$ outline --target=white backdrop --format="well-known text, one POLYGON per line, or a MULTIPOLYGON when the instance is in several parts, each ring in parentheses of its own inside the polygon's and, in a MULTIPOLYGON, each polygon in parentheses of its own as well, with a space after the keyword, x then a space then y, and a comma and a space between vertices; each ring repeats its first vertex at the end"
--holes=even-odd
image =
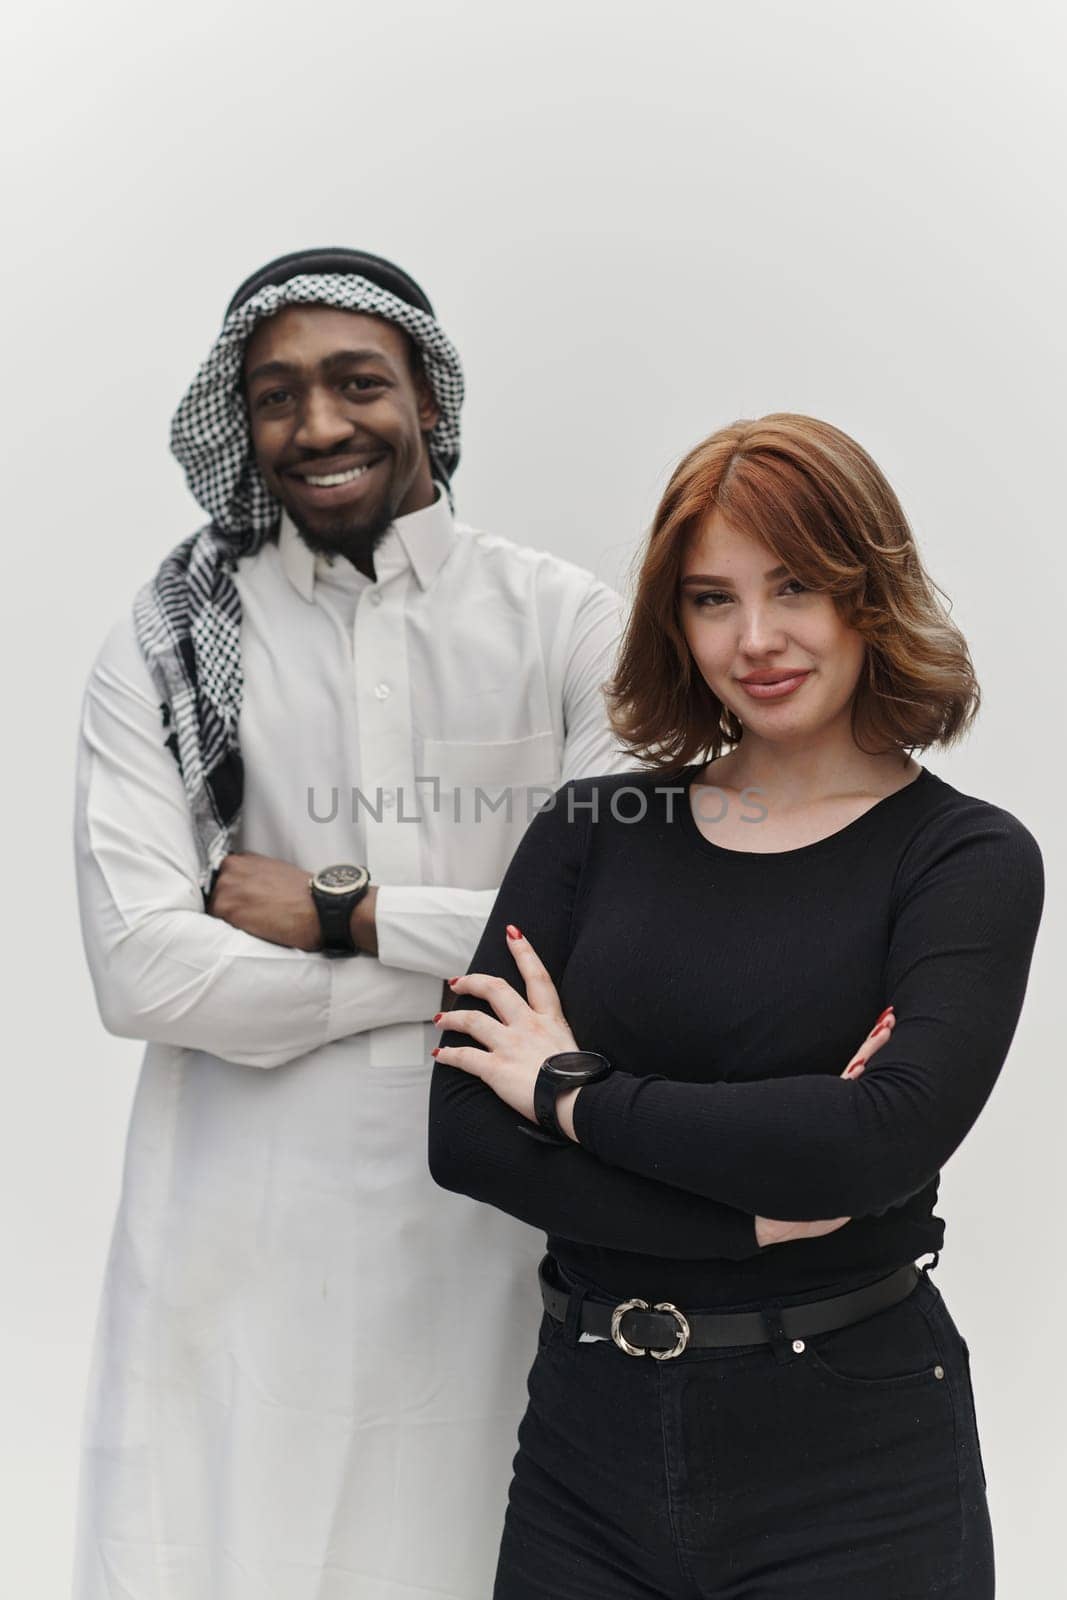
POLYGON ((1049 897, 1022 1024, 994 1099, 943 1179, 948 1241, 937 1278, 971 1346, 1003 1596, 1049 1595, 1060 1565, 1067 1303, 1057 1235, 1066 1101, 1056 997, 1064 963, 1063 644, 1066 597, 1063 512, 1064 22, 1049 3, 933 0, 619 4, 329 0, 315 7, 191 0, 161 9, 121 0, 27 5, 4 24, 5 271, 4 684, 9 763, 3 835, 9 1031, 2 1118, 3 1274, 0 1589, 11 1596, 62 1596, 67 1589, 81 1400, 139 1046, 106 1036, 96 1016, 78 936, 69 840, 74 736, 82 682, 101 638, 167 549, 202 520, 166 451, 168 420, 240 279, 274 254, 311 244, 347 243, 396 258, 424 285, 464 358, 470 387, 457 506, 465 520, 574 558, 621 585, 672 462, 696 439, 735 417, 785 409, 818 414, 852 432, 882 463, 910 513, 927 563, 970 641, 985 699, 966 747, 924 760, 947 781, 1015 811, 1044 849, 1049 897))

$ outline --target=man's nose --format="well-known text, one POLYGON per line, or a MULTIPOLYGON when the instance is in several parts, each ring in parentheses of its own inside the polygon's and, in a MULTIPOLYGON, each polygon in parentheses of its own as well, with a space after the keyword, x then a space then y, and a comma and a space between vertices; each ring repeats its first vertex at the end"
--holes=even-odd
POLYGON ((312 389, 305 395, 293 441, 305 448, 326 451, 349 439, 352 435, 352 424, 334 398, 320 389, 312 389))

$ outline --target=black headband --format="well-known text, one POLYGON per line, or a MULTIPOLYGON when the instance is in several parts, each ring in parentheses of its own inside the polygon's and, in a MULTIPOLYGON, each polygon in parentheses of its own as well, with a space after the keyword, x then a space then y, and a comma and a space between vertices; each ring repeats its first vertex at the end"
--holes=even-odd
POLYGON ((282 284, 297 276, 308 274, 357 274, 430 316, 434 315, 431 303, 417 283, 394 263, 375 255, 342 247, 296 251, 278 258, 259 269, 242 283, 231 299, 224 318, 266 286, 282 284))

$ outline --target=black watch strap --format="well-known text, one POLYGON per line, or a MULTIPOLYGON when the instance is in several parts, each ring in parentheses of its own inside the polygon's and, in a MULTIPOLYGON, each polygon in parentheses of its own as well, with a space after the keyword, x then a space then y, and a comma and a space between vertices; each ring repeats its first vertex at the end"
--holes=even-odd
POLYGON ((350 896, 339 897, 316 894, 315 900, 322 932, 324 950, 352 953, 356 948, 351 932, 351 911, 361 897, 360 892, 355 892, 350 896))
MULTIPOLYGON (((349 890, 330 892, 320 887, 313 877, 308 884, 316 909, 322 934, 322 953, 329 955, 348 955, 359 953, 351 933, 351 915, 354 908, 365 895, 370 885, 369 873, 360 868, 364 880, 349 890)), ((324 874, 341 870, 353 872, 357 869, 325 869, 324 874)))
POLYGON ((558 1143, 568 1142, 559 1124, 556 1104, 559 1094, 564 1092, 564 1086, 541 1069, 535 1082, 534 1095, 534 1110, 538 1128, 543 1137, 558 1143))

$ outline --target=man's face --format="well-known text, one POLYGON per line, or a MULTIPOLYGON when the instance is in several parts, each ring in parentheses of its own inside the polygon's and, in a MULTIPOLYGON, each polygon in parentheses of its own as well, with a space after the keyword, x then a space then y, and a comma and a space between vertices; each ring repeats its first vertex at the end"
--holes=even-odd
POLYGON ((396 517, 432 504, 435 495, 424 437, 440 415, 425 377, 412 371, 410 342, 398 327, 377 317, 323 306, 289 307, 259 323, 249 338, 244 359, 245 391, 257 464, 270 492, 283 504, 310 546, 323 552, 366 557, 396 517))

